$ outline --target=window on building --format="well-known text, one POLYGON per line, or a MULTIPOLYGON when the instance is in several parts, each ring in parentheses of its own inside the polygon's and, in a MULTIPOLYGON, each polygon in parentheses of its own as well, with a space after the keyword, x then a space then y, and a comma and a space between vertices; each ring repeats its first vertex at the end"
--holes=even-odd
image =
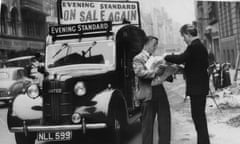
POLYGON ((41 36, 42 34, 41 32, 42 28, 41 27, 37 22, 35 26, 36 28, 36 36, 41 36))
POLYGON ((227 61, 226 50, 223 50, 223 61, 226 62, 227 61))
POLYGON ((215 39, 213 40, 214 46, 214 53, 215 55, 217 61, 218 59, 220 54, 219 43, 219 39, 215 39))
POLYGON ((230 50, 227 50, 227 62, 228 62, 232 63, 231 62, 230 50))
POLYGON ((235 56, 234 49, 231 50, 232 55, 231 56, 233 61, 232 62, 231 64, 234 68, 235 66, 235 56))
POLYGON ((221 37, 228 37, 233 35, 233 26, 232 15, 231 2, 220 2, 220 16, 219 16, 221 20, 220 23, 220 27, 222 31, 221 33, 221 37))
POLYGON ((1 12, 0 13, 1 13, 0 17, 1 15, 0 20, 0 32, 4 34, 7 34, 7 15, 8 11, 6 6, 4 5, 2 5, 1 8, 1 12))
POLYGON ((228 2, 228 16, 229 28, 228 26, 229 30, 228 28, 229 32, 229 36, 232 36, 233 34, 233 24, 232 20, 231 7, 231 2, 228 2))
POLYGON ((217 5, 216 4, 218 3, 214 2, 208 2, 209 8, 210 6, 209 13, 209 24, 211 25, 217 22, 218 21, 217 16, 217 5))
POLYGON ((224 18, 226 17, 225 14, 226 16, 225 9, 225 2, 220 2, 220 17, 221 21, 220 22, 220 26, 222 31, 221 32, 221 37, 225 37, 226 33, 225 27, 226 29, 224 18))
POLYGON ((24 36, 26 37, 37 38, 41 39, 44 38, 45 34, 45 16, 41 14, 31 10, 26 9, 22 9, 21 11, 22 15, 22 24, 23 26, 22 31, 24 36))
POLYGON ((23 25, 23 33, 25 36, 32 37, 36 37, 36 25, 35 27, 36 24, 37 23, 31 20, 24 20, 23 25))
POLYGON ((17 35, 17 26, 18 16, 18 12, 16 8, 13 8, 11 12, 11 34, 13 35, 17 35))

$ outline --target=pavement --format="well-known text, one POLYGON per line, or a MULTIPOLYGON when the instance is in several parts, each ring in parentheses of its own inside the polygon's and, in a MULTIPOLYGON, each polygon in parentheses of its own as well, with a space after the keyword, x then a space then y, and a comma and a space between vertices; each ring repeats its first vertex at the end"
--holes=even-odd
POLYGON ((7 123, 7 119, 6 115, 7 113, 7 109, 5 105, 4 104, 4 108, 2 102, 0 102, 0 144, 15 144, 15 141, 14 134, 9 132, 8 129, 7 123))
MULTIPOLYGON (((233 83, 230 88, 217 91, 215 94, 222 93, 222 97, 216 98, 214 103, 214 98, 207 98, 206 112, 209 132, 211 144, 240 144, 240 138, 239 140, 240 132, 240 108, 238 105, 239 102, 232 98, 231 95, 234 93, 228 93, 233 89, 235 93, 234 97, 240 97, 240 93, 237 92, 240 91, 240 73, 239 78, 236 82, 232 81, 233 83), (224 100, 229 102, 224 104, 223 98, 231 100, 224 100), (230 101, 235 102, 235 105, 231 105, 230 101), (223 93, 225 93, 225 97, 223 97, 223 93)), ((172 118, 172 140, 171 144, 196 144, 196 134, 195 130, 191 116, 190 109, 190 100, 188 99, 184 101, 185 93, 185 83, 184 83, 181 75, 177 75, 177 79, 172 83, 165 83, 165 87, 168 93, 171 108, 172 118)), ((230 70, 230 74, 233 81, 234 70, 230 70)))

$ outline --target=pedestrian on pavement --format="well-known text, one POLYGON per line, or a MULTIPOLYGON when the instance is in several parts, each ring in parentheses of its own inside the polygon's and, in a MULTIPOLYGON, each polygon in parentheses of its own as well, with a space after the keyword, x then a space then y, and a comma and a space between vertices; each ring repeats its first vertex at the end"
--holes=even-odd
POLYGON ((208 95, 209 91, 209 79, 207 70, 209 65, 208 60, 208 54, 207 50, 201 42, 199 38, 198 39, 198 34, 197 29, 192 25, 188 24, 181 26, 180 32, 186 43, 188 45, 186 49, 182 54, 176 55, 167 55, 165 58, 166 61, 177 64, 183 64, 185 65, 184 69, 186 78, 186 95, 190 96, 192 118, 194 123, 197 134, 197 144, 210 144, 209 136, 206 117, 205 111, 206 101, 206 96, 208 95))
POLYGON ((213 52, 211 50, 208 55, 209 66, 210 65, 212 65, 216 63, 215 56, 213 52))
POLYGON ((157 114, 158 122, 158 124, 159 144, 170 144, 171 123, 169 103, 165 90, 162 84, 159 84, 155 86, 151 86, 151 83, 153 79, 157 76, 157 70, 152 70, 147 68, 145 64, 149 59, 156 49, 158 44, 158 40, 157 38, 152 36, 148 36, 143 48, 143 49, 139 54, 134 57, 133 62, 133 66, 135 74, 137 77, 138 82, 137 83, 138 90, 137 91, 137 98, 142 101, 142 108, 143 112, 142 117, 142 144, 153 144, 153 127, 156 114, 157 114))

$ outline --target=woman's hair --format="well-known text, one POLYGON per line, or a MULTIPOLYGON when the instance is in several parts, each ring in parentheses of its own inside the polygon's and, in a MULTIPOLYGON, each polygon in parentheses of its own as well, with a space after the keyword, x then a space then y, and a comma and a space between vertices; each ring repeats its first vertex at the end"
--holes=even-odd
MULTIPOLYGON (((117 50, 121 50, 127 51, 126 56, 127 54, 127 59, 132 60, 134 56, 135 56, 142 51, 143 47, 145 43, 146 38, 146 34, 144 30, 136 26, 132 25, 127 25, 123 27, 117 32, 116 39, 116 44, 117 50)), ((118 51, 120 52, 122 51, 118 51)))
POLYGON ((190 24, 187 24, 183 25, 180 29, 180 31, 181 35, 186 34, 190 34, 190 35, 195 37, 196 35, 197 37, 197 32, 198 34, 196 27, 190 24))

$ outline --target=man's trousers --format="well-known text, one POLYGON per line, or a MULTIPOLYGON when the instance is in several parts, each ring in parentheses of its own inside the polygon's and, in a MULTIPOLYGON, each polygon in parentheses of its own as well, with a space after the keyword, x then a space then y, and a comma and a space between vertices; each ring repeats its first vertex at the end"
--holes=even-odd
POLYGON ((153 132, 155 116, 157 115, 158 126, 159 144, 170 144, 171 126, 170 110, 169 106, 169 102, 164 88, 163 85, 160 85, 152 87, 152 99, 148 101, 143 103, 143 107, 142 124, 142 144, 153 144, 153 132))
POLYGON ((206 116, 205 112, 206 100, 206 96, 202 95, 192 95, 190 96, 191 104, 191 111, 192 117, 195 127, 195 128, 197 132, 197 144, 210 144, 208 130, 206 116))

